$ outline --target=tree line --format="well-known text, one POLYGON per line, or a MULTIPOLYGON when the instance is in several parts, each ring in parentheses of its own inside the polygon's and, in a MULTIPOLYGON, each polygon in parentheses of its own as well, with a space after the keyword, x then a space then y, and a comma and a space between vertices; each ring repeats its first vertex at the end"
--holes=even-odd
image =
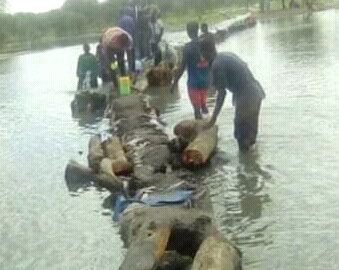
MULTIPOLYGON (((81 36, 90 33, 99 33, 105 28, 116 24, 120 9, 127 4, 128 0, 109 0, 100 4, 97 0, 66 0, 63 6, 59 9, 39 14, 27 13, 20 13, 12 15, 2 12, 0 12, 0 48, 8 43, 23 42, 35 42, 40 40, 55 39, 63 37, 81 36)), ((179 16, 184 11, 199 13, 207 13, 212 9, 234 5, 240 6, 253 5, 261 0, 164 0, 135 0, 152 4, 156 4, 160 9, 163 16, 176 14, 179 16)), ((6 1, 0 0, 0 11, 3 11, 6 1)), ((284 7, 286 1, 282 0, 284 7)))
MULTIPOLYGON (((23 42, 34 42, 46 39, 57 39, 61 37, 69 37, 82 35, 90 33, 99 33, 102 29, 116 24, 120 9, 127 4, 128 0, 109 0, 101 4, 96 0, 66 0, 63 6, 59 9, 39 14, 29 13, 18 13, 13 15, 2 12, 0 12, 0 48, 8 43, 23 42)), ((208 12, 209 9, 225 6, 227 4, 246 2, 246 0, 209 0, 206 7, 206 0, 138 0, 157 5, 160 9, 163 16, 170 14, 178 14, 178 16, 185 10, 200 13, 208 12)), ((0 0, 0 11, 3 9, 6 0, 0 0)))

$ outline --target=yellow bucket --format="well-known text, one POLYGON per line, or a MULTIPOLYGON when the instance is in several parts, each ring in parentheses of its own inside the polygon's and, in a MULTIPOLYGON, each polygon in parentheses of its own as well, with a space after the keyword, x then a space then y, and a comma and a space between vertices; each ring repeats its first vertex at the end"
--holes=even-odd
POLYGON ((119 85, 120 95, 124 96, 132 94, 131 93, 130 80, 129 76, 124 76, 119 78, 119 85))

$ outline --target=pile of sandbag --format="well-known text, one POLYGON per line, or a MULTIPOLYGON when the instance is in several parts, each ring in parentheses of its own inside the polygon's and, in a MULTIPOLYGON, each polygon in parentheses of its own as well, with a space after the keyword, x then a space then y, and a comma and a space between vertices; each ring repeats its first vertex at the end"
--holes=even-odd
POLYGON ((97 183, 115 193, 119 191, 114 207, 114 220, 119 220, 120 224, 122 240, 128 249, 125 259, 119 269, 124 270, 139 270, 200 269, 229 269, 233 270, 240 269, 241 253, 228 241, 218 234, 214 223, 213 212, 208 190, 196 181, 192 173, 182 167, 203 165, 210 159, 217 144, 217 127, 206 129, 206 120, 194 120, 182 121, 174 128, 174 132, 180 142, 185 142, 185 147, 180 151, 174 151, 170 147, 170 141, 156 112, 145 95, 133 95, 116 99, 112 103, 112 134, 104 134, 92 136, 89 142, 88 153, 88 168, 71 161, 66 170, 66 177, 81 181, 87 179, 97 183), (180 155, 181 165, 177 168, 171 167, 173 155, 180 155), (126 180, 128 189, 126 193, 126 180))
POLYGON ((105 94, 98 93, 94 93, 87 91, 83 91, 76 94, 71 104, 72 114, 75 115, 83 113, 93 113, 98 111, 102 111, 102 112, 106 109, 107 103, 107 98, 105 94))
POLYGON ((126 175, 130 174, 133 170, 133 166, 131 162, 127 158, 123 149, 119 138, 115 136, 109 138, 104 141, 102 141, 99 135, 96 135, 91 138, 89 143, 88 162, 90 168, 97 174, 105 177, 98 177, 98 183, 102 185, 111 189, 121 185, 121 180, 117 177, 120 175, 126 175))

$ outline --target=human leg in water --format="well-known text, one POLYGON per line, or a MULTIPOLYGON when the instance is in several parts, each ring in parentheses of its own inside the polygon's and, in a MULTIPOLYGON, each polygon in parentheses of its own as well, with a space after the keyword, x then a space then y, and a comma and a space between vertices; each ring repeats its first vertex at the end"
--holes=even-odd
POLYGON ((194 111, 195 119, 202 119, 201 107, 198 105, 193 105, 194 111))
POLYGON ((191 102, 194 109, 195 118, 198 119, 202 119, 203 117, 202 113, 203 114, 208 114, 208 109, 206 104, 207 102, 207 89, 193 88, 192 88, 188 91, 191 102))
POLYGON ((254 95, 252 96, 247 96, 238 98, 235 103, 235 108, 234 131, 234 135, 237 140, 240 151, 248 151, 256 142, 258 131, 259 116, 262 98, 254 95))

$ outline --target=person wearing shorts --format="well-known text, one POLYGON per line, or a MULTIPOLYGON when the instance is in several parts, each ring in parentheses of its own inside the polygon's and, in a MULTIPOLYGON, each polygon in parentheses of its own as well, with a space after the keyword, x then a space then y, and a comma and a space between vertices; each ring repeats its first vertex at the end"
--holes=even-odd
POLYGON ((210 63, 206 60, 201 53, 199 40, 198 36, 199 28, 199 24, 196 22, 191 22, 187 24, 187 33, 191 40, 189 43, 185 44, 183 51, 183 55, 181 64, 176 75, 173 83, 171 89, 172 93, 178 82, 186 69, 187 69, 188 77, 187 85, 189 97, 194 110, 194 114, 196 119, 202 119, 204 115, 208 115, 207 100, 207 95, 209 84, 209 75, 210 63))

